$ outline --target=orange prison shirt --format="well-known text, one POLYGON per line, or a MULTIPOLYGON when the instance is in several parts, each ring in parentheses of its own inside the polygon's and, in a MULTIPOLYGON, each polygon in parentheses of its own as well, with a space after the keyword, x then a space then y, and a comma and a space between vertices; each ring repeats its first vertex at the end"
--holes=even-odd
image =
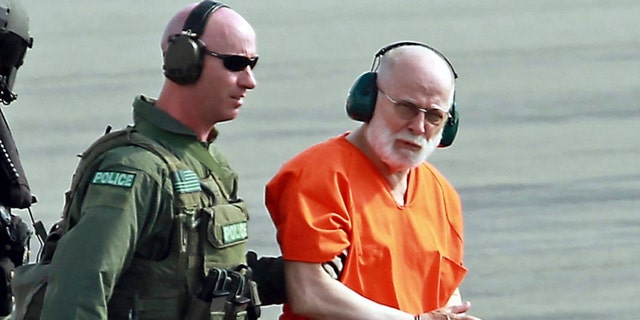
MULTIPOLYGON (((396 203, 386 181, 371 161, 345 138, 347 133, 308 148, 286 163, 266 186, 266 204, 277 231, 277 237, 284 259, 314 263, 328 262, 347 248, 348 254, 340 281, 356 292, 376 302, 415 314, 435 309, 444 306, 453 292, 461 283, 467 269, 463 265, 463 224, 460 200, 456 191, 433 166, 425 162, 410 172, 406 203, 403 207, 396 203)), ((281 319, 305 319, 292 314, 286 303, 281 319)))

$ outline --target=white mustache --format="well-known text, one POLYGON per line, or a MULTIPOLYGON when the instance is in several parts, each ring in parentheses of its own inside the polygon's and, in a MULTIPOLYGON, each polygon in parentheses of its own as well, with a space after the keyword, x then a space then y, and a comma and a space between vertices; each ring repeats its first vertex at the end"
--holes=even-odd
POLYGON ((417 136, 411 136, 403 134, 399 136, 397 136, 398 139, 415 144, 422 146, 425 146, 428 142, 429 141, 425 138, 421 136, 415 137, 417 136))

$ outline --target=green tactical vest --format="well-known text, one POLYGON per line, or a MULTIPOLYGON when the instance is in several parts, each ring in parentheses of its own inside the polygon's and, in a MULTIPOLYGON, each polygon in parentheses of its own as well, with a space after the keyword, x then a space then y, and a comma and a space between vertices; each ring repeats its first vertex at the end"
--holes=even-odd
MULTIPOLYGON (((136 248, 136 254, 130 266, 123 271, 108 303, 109 319, 129 319, 134 315, 139 319, 183 319, 191 302, 204 279, 205 273, 210 267, 231 268, 245 263, 246 242, 248 235, 247 224, 249 216, 244 202, 229 194, 226 187, 236 184, 236 177, 223 173, 232 171, 219 163, 208 163, 207 167, 214 173, 201 180, 199 185, 183 185, 183 174, 194 172, 164 147, 143 134, 157 135, 161 132, 148 132, 147 128, 128 127, 108 134, 99 139, 84 152, 72 180, 72 186, 67 193, 64 213, 67 218, 71 212, 80 210, 82 194, 75 194, 85 189, 90 176, 96 169, 96 159, 105 152, 120 146, 133 145, 143 147, 163 160, 171 173, 174 189, 174 201, 173 216, 173 229, 168 240, 170 249, 168 255, 160 260, 149 258, 154 256, 153 248, 136 248)), ((214 159, 207 151, 208 161, 214 159)), ((64 225, 65 231, 74 226, 64 225)))

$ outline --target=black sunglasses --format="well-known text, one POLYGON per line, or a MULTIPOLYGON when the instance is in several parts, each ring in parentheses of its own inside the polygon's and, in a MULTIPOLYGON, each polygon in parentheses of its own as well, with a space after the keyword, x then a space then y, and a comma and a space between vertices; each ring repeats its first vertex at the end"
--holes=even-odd
POLYGON ((258 56, 251 58, 245 57, 247 56, 222 54, 211 51, 206 49, 203 51, 207 54, 222 60, 224 65, 226 69, 232 72, 238 72, 244 70, 248 65, 252 70, 258 62, 258 56))

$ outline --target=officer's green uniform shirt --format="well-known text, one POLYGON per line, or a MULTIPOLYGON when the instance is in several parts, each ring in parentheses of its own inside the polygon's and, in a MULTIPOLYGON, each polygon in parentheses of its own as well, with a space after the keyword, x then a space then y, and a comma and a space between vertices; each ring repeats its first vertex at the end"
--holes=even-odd
MULTIPOLYGON (((133 146, 123 146, 111 150, 99 158, 96 173, 91 173, 90 185, 81 186, 77 196, 82 198, 81 210, 70 217, 73 227, 59 242, 52 264, 52 277, 49 283, 42 312, 42 319, 106 319, 107 302, 121 273, 131 262, 135 255, 146 255, 153 259, 161 259, 166 253, 172 225, 173 190, 169 170, 161 158, 142 148, 133 146)), ((136 127, 150 126, 177 135, 186 135, 198 141, 193 131, 153 105, 154 100, 139 95, 133 102, 133 117, 136 127)), ((191 155, 160 142, 201 177, 209 175, 209 170, 191 155)), ((218 162, 227 163, 211 143, 209 149, 218 162)), ((235 183, 224 187, 235 194, 235 183)), ((228 176, 235 176, 234 172, 228 169, 228 176)))

